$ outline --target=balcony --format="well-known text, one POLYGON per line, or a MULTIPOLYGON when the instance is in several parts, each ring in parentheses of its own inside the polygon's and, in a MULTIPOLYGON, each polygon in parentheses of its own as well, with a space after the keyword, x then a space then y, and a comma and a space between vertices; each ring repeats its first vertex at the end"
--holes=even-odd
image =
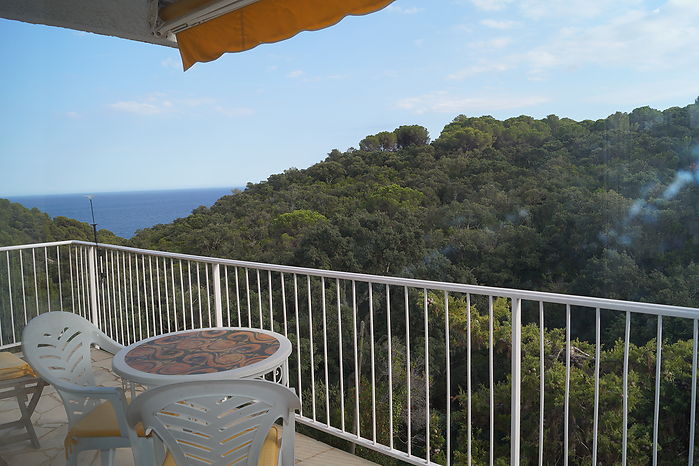
MULTIPOLYGON (((46 386, 32 418, 42 447, 38 450, 33 449, 28 440, 13 446, 0 447, 0 464, 23 465, 64 464, 64 451, 63 440, 67 432, 67 422, 64 408, 59 396, 51 386, 46 386)), ((295 440, 295 450, 296 464, 307 466, 321 466, 330 464, 339 465, 370 465, 375 463, 367 461, 298 433, 295 440)), ((103 386, 121 386, 121 380, 111 372, 111 354, 94 348, 92 356, 97 383, 103 386)), ((0 417, 19 418, 16 400, 9 398, 0 401, 0 417)), ((115 464, 122 466, 131 466, 134 462, 130 449, 117 449, 115 464)), ((81 453, 78 465, 100 464, 97 451, 81 453)))
MULTIPOLYGON (((73 311, 87 318, 123 345, 169 331, 220 326, 250 326, 274 330, 287 336, 294 346, 289 362, 289 385, 299 393, 303 404, 297 415, 298 431, 380 463, 457 464, 508 462, 512 464, 589 463, 654 464, 664 462, 693 464, 696 453, 697 348, 699 340, 699 309, 489 287, 426 281, 228 260, 73 241, 0 248, 0 348, 20 347, 22 326, 37 314, 53 310, 73 311)), ((304 453, 304 440, 299 440, 298 452, 304 453)))

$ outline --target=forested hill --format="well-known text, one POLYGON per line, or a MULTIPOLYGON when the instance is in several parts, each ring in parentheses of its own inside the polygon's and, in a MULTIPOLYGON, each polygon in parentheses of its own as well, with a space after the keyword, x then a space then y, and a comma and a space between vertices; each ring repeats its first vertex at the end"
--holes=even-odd
MULTIPOLYGON (((75 240, 94 241, 92 228, 89 224, 65 217, 59 216, 52 219, 45 213, 35 208, 29 209, 17 203, 13 203, 6 199, 0 199, 0 246, 4 246, 67 240, 75 240)), ((115 235, 109 230, 102 229, 98 231, 98 240, 105 243, 122 244, 125 240, 115 235)))
POLYGON ((359 143, 359 149, 333 150, 325 160, 305 170, 290 169, 221 199, 213 207, 196 209, 189 217, 141 231, 131 242, 134 246, 272 263, 550 291, 694 306, 699 302, 699 99, 692 105, 660 111, 644 107, 596 121, 577 121, 552 115, 538 121, 526 115, 501 121, 488 116, 476 118, 457 116, 431 144, 426 130, 419 126, 407 126, 367 137, 359 143))

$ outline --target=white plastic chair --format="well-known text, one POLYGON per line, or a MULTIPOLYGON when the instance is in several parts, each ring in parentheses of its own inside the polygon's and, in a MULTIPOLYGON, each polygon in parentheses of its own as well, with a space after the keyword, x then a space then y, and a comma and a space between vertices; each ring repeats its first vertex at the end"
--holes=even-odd
POLYGON ((78 453, 87 450, 100 449, 102 464, 113 464, 115 448, 128 447, 146 439, 139 439, 135 430, 128 425, 126 418, 126 401, 122 387, 97 387, 93 373, 90 349, 92 345, 99 345, 101 349, 114 354, 123 347, 99 330, 90 322, 77 314, 53 311, 38 316, 30 321, 24 329, 22 339, 24 356, 38 375, 53 386, 62 398, 69 422, 69 432, 66 438, 68 464, 76 465, 78 453))
MULTIPOLYGON (((262 453, 267 458, 271 446, 278 459, 273 465, 281 464, 285 466, 294 464, 294 440, 295 430, 294 411, 300 408, 300 400, 293 391, 277 383, 261 380, 219 380, 215 381, 174 383, 151 389, 137 397, 129 406, 127 415, 131 426, 141 421, 147 430, 151 429, 164 444, 172 458, 178 466, 194 464, 234 464, 257 466, 262 453), (281 448, 275 440, 270 441, 272 431, 276 434, 276 420, 282 420, 281 448)), ((150 451, 148 464, 169 464, 167 457, 165 463, 156 460, 154 450, 150 451)))

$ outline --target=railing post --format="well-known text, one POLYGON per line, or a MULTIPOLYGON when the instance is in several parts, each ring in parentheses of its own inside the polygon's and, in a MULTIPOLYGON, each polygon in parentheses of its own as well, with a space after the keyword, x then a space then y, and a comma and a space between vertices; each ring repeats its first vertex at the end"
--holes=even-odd
POLYGON ((517 298, 512 298, 512 355, 511 400, 511 458, 510 465, 517 466, 520 464, 520 437, 521 393, 521 347, 522 343, 521 338, 521 299, 517 298))
POLYGON ((89 246, 89 274, 90 296, 91 319, 93 324, 100 329, 100 325, 98 315, 98 302, 97 295, 98 287, 97 256, 97 250, 95 246, 89 246))
POLYGON ((214 288, 215 310, 215 327, 223 327, 222 306, 221 294, 220 273, 220 264, 213 264, 213 274, 214 288))

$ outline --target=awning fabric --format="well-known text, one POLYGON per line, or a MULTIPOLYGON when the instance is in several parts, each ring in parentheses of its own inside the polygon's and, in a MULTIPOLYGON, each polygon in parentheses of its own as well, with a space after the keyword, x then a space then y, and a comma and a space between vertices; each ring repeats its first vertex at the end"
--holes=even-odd
MULTIPOLYGON (((239 52, 253 48, 260 44, 277 42, 291 37, 302 31, 323 29, 336 23, 346 16, 368 14, 379 10, 390 4, 394 0, 259 0, 259 1, 176 34, 178 44, 185 71, 197 62, 208 62, 216 59, 226 52, 239 52)), ((207 4, 211 0, 182 0, 161 9, 160 16, 164 21, 173 20, 207 4)))

